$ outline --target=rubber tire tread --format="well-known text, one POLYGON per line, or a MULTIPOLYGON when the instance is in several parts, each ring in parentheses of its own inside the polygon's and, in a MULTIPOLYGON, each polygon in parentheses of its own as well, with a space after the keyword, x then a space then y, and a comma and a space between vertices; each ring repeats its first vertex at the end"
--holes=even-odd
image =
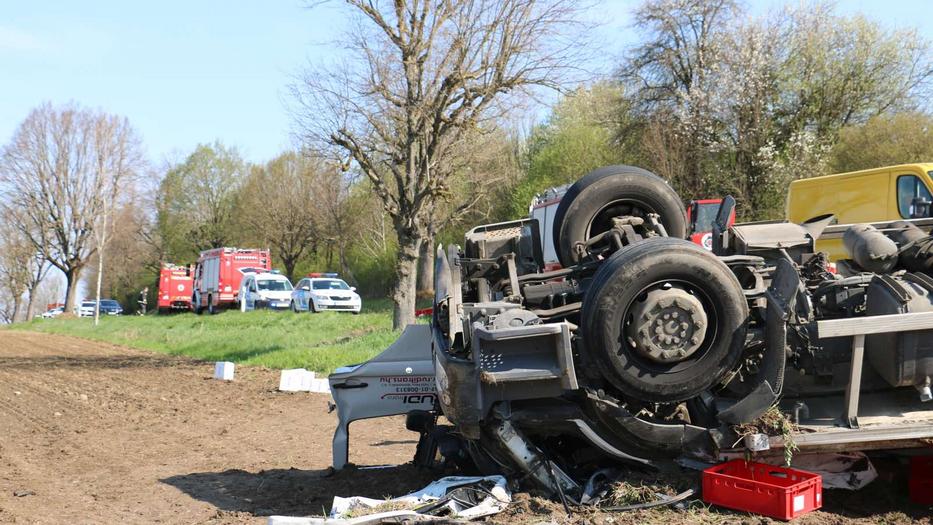
POLYGON ((596 213, 608 203, 629 197, 642 201, 652 207, 654 212, 659 214, 668 236, 682 239, 686 237, 686 217, 683 202, 676 192, 661 177, 641 168, 624 165, 613 165, 596 169, 575 182, 562 197, 555 214, 552 235, 558 258, 563 267, 569 267, 580 261, 574 250, 576 243, 584 241, 586 228, 596 213))
POLYGON ((587 289, 581 312, 581 329, 587 361, 595 363, 608 383, 630 398, 651 402, 677 402, 686 400, 713 386, 738 364, 744 349, 748 306, 739 282, 729 268, 708 251, 686 240, 670 238, 653 238, 624 247, 612 255, 597 271, 587 289), (664 279, 666 273, 668 278, 693 278, 715 289, 706 292, 720 312, 716 341, 704 354, 700 361, 687 370, 675 373, 665 382, 642 379, 653 374, 638 367, 637 361, 615 362, 609 354, 618 354, 621 338, 622 308, 628 306, 636 294, 651 282, 664 279))

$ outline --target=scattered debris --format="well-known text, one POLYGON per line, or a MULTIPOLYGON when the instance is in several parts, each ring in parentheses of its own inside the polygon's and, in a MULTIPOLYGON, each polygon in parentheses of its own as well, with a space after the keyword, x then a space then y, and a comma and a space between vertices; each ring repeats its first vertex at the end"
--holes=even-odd
POLYGON ((234 377, 235 364, 232 362, 215 362, 214 378, 227 381, 232 381, 234 377))
POLYGON ((358 525, 364 523, 377 523, 389 520, 424 521, 455 519, 474 519, 502 512, 511 502, 511 494, 507 488, 506 479, 501 476, 473 477, 443 477, 416 492, 397 498, 381 500, 362 497, 335 497, 330 514, 327 518, 303 518, 279 516, 270 516, 268 525, 316 525, 334 521, 358 525))
POLYGON ((23 497, 36 495, 35 491, 29 490, 17 490, 13 492, 13 496, 16 497, 23 497))
MULTIPOLYGON (((755 436, 760 434, 771 435, 780 435, 784 443, 784 457, 785 465, 791 466, 794 454, 799 449, 794 440, 793 434, 797 429, 790 419, 776 406, 772 406, 757 419, 749 423, 736 425, 732 428, 742 441, 751 436, 755 436)), ((752 438, 757 443, 757 438, 752 438)))
POLYGON ((315 378, 315 373, 302 368, 296 369, 286 369, 281 371, 280 380, 278 389, 281 391, 290 392, 311 391, 312 382, 315 378))
MULTIPOLYGON (((833 489, 860 490, 876 479, 878 474, 874 466, 866 454, 859 452, 845 452, 841 453, 815 453, 796 455, 793 459, 793 467, 821 475, 823 487, 833 489)), ((777 457, 755 458, 758 462, 777 465, 781 460, 777 457)))

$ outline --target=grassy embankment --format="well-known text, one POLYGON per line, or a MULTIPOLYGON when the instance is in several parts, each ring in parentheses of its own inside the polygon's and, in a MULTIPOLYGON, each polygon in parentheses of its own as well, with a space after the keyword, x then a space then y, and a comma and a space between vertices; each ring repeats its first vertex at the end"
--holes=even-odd
POLYGON ((392 330, 392 303, 386 300, 366 300, 361 315, 330 312, 316 314, 263 311, 244 313, 230 310, 214 316, 189 314, 104 317, 96 328, 92 319, 78 318, 47 320, 39 319, 11 328, 68 335, 170 354, 189 356, 209 361, 225 361, 276 368, 305 368, 322 373, 330 373, 335 367, 362 362, 374 356, 394 341, 399 333, 392 330))

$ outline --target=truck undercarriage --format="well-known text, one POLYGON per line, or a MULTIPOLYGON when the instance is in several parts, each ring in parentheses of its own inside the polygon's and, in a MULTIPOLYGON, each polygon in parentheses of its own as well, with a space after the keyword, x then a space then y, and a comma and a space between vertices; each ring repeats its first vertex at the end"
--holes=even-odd
MULTIPOLYGON (((845 229, 845 242, 852 255, 843 275, 831 273, 825 254, 815 253, 814 243, 832 222, 829 216, 801 225, 774 221, 726 226, 736 202, 725 198, 714 230, 712 254, 683 239, 685 223, 681 199, 663 180, 639 168, 614 166, 597 170, 573 184, 562 201, 555 220, 554 237, 562 269, 543 271, 537 221, 523 220, 475 227, 466 234, 464 245, 437 249, 432 333, 438 409, 450 422, 464 452, 479 469, 522 476, 550 493, 579 498, 583 480, 610 462, 648 466, 661 457, 689 456, 710 459, 741 444, 742 429, 776 407, 797 425, 793 446, 816 450, 928 447, 933 437, 930 379, 933 375, 933 238, 906 221, 882 230, 858 225, 845 229)), ((784 447, 783 437, 771 436, 771 449, 784 447)))

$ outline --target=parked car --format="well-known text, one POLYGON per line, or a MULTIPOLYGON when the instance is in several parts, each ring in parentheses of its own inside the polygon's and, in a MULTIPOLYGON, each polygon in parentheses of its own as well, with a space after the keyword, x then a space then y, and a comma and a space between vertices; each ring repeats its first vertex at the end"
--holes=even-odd
MULTIPOLYGON (((122 315, 123 309, 121 305, 116 300, 108 299, 101 299, 100 304, 100 315, 122 315)), ((92 300, 88 300, 81 303, 78 309, 78 315, 81 317, 93 317, 95 312, 96 301, 92 300)))
POLYGON ((334 273, 312 273, 300 281, 291 294, 291 309, 296 312, 307 311, 314 313, 326 310, 349 311, 355 314, 359 314, 361 310, 361 298, 356 292, 355 287, 351 287, 334 273))
POLYGON ((47 319, 51 319, 56 317, 60 315, 64 312, 64 306, 59 306, 50 309, 45 312, 41 314, 41 317, 47 319))
POLYGON ((287 277, 276 272, 258 272, 254 273, 246 273, 242 279, 238 295, 240 310, 245 312, 261 308, 286 309, 290 306, 293 287, 287 277))

